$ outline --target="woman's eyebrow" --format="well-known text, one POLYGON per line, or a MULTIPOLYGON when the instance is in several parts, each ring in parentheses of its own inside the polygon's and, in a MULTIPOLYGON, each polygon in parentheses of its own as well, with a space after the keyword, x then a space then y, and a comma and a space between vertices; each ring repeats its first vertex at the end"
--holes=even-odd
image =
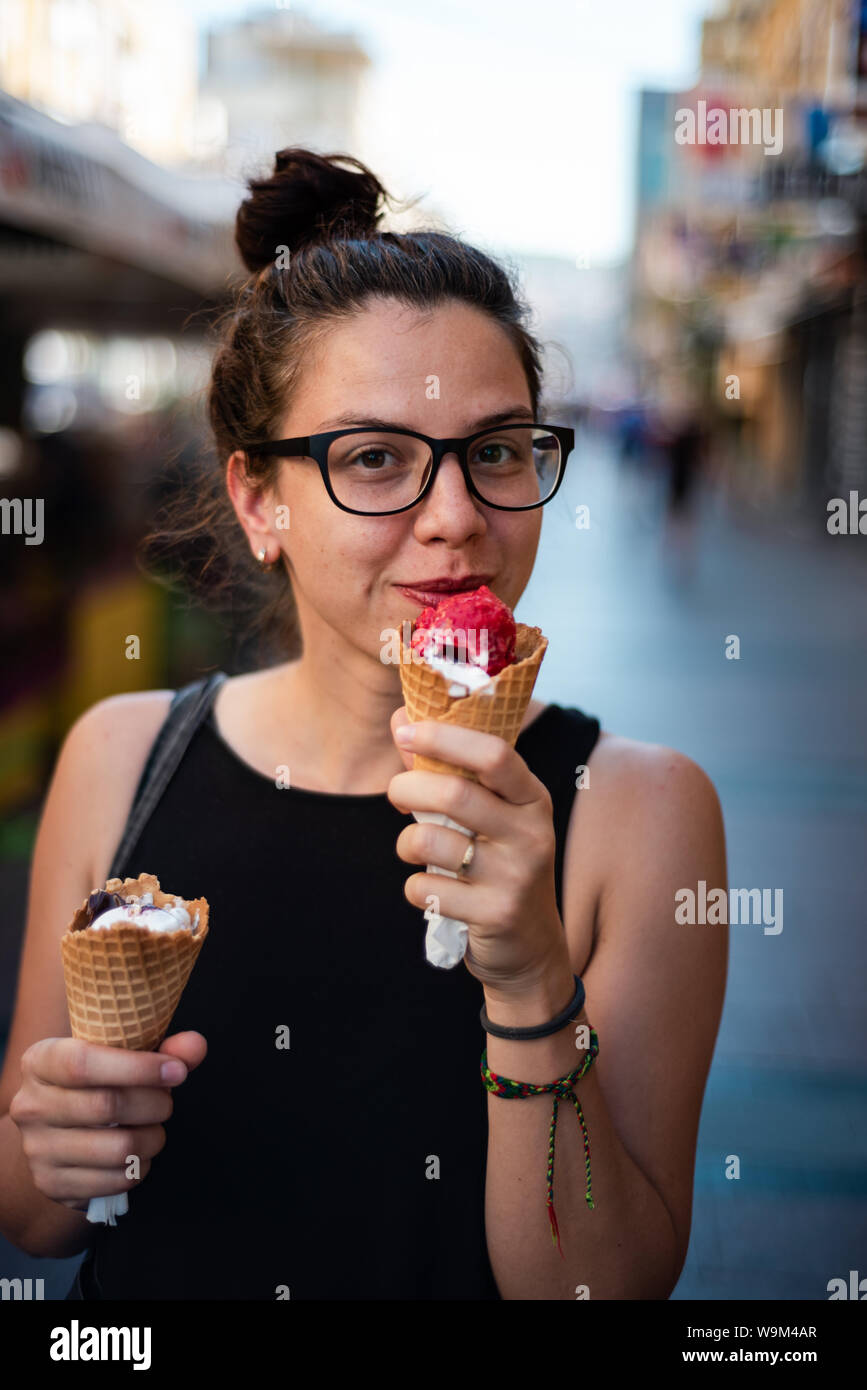
MULTIPOLYGON (((347 414, 321 424, 316 432, 325 432, 332 429, 351 427, 391 430, 412 429, 400 421, 390 421, 372 416, 363 417, 347 414)), ((534 419, 533 412, 525 405, 518 405, 494 413, 477 420, 469 432, 499 425, 508 421, 523 420, 533 423, 534 419)))

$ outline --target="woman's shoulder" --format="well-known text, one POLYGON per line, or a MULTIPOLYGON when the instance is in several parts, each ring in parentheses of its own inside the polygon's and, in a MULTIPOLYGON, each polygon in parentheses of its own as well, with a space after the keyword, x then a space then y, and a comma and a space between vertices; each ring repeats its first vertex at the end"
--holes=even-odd
POLYGON ((103 698, 84 710, 69 728, 60 755, 72 761, 100 765, 108 759, 121 771, 124 765, 137 759, 143 745, 149 746, 166 717, 175 691, 170 688, 117 694, 103 698))
POLYGON ((629 892, 646 892, 652 883, 684 876, 693 860, 724 871, 725 843, 723 815, 718 795, 711 778, 697 762, 677 749, 602 731, 589 758, 584 790, 573 806, 576 833, 571 836, 565 872, 579 877, 589 861, 595 865, 599 899, 610 901, 629 892))
POLYGON ((687 872, 690 855, 716 865, 724 854, 724 833, 721 807, 714 785, 704 770, 690 757, 668 746, 645 742, 603 730, 599 734, 587 762, 581 793, 573 799, 564 863, 564 899, 582 903, 584 916, 593 911, 595 944, 607 910, 626 895, 646 893, 662 878, 674 878, 687 872))
POLYGON ((677 837, 700 830, 713 837, 722 823, 722 812, 714 783, 701 766, 686 754, 666 745, 647 742, 601 730, 588 761, 586 788, 591 794, 584 800, 586 832, 597 831, 601 840, 617 855, 638 838, 654 852, 678 842, 677 837))
POLYGON ((69 816, 86 817, 86 835, 89 848, 88 881, 96 885, 104 881, 119 834, 127 820, 137 785, 155 738, 167 715, 175 692, 169 688, 112 695, 97 702, 80 714, 67 733, 59 755, 55 777, 55 793, 67 803, 69 816))
POLYGON ((612 787, 629 788, 633 791, 657 796, 665 785, 670 789, 702 788, 706 793, 716 794, 711 780, 701 766, 687 755, 669 746, 638 740, 602 729, 594 749, 594 765, 612 787))

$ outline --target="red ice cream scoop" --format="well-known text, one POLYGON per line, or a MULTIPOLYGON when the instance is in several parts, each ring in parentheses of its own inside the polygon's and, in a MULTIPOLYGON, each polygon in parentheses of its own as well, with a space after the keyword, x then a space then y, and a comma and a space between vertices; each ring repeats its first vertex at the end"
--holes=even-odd
POLYGON ((483 584, 474 591, 447 595, 436 605, 424 609, 414 623, 410 646, 427 660, 433 655, 455 661, 466 661, 484 668, 491 677, 514 662, 516 646, 516 625, 511 610, 483 584))

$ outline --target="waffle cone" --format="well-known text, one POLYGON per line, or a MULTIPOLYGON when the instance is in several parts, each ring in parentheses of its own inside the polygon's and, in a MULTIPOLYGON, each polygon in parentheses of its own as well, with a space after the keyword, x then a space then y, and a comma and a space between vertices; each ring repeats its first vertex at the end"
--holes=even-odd
MULTIPOLYGON (((155 1051, 163 1040, 208 931, 208 902, 202 898, 183 902, 193 921, 199 911, 199 922, 194 932, 184 928, 169 932, 155 932, 122 923, 106 928, 87 928, 87 899, 76 913, 60 942, 72 1035, 85 1041, 134 1050, 155 1051)), ((161 891, 157 877, 141 873, 137 879, 109 879, 104 890, 138 896, 151 891, 155 906, 173 906, 175 897, 161 891)))
MULTIPOLYGON (((498 735, 514 748, 548 643, 539 628, 517 623, 515 661, 492 678, 489 686, 463 696, 450 696, 448 679, 426 663, 414 663, 401 633, 401 656, 400 673, 406 711, 410 722, 431 719, 498 735)), ((413 770, 428 770, 459 775, 478 782, 477 773, 416 753, 413 757, 413 770)))

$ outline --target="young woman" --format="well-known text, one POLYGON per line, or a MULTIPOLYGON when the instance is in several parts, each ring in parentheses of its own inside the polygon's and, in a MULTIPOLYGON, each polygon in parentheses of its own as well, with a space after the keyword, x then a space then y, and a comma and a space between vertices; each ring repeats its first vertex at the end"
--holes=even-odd
POLYGON ((431 589, 488 587, 513 608, 531 577, 544 503, 563 473, 540 401, 539 353, 508 275, 486 255, 442 233, 379 233, 384 188, 357 160, 287 149, 240 206, 236 240, 249 271, 214 360, 209 402, 216 444, 215 487, 193 528, 211 537, 210 565, 235 594, 234 543, 273 591, 264 606, 284 644, 278 663, 211 685, 200 722, 145 822, 127 820, 174 692, 114 696, 89 709, 68 732, 47 797, 36 844, 17 1002, 0 1089, 0 1229, 32 1255, 70 1255, 91 1246, 74 1297, 134 1299, 661 1299, 671 1294, 688 1250, 697 1124, 725 992, 726 930, 675 923, 675 891, 688 885, 726 886, 724 836, 718 799, 706 775, 684 755, 610 734, 575 707, 531 701, 515 749, 491 734, 419 723, 412 748, 478 772, 480 782, 418 770, 396 737, 406 722, 397 667, 380 660, 385 636, 426 607, 431 589), (210 899, 211 931, 160 1054, 135 1054, 70 1040, 58 941, 78 903, 113 873, 155 872, 168 891, 210 899), (424 912, 430 894, 469 927, 469 952, 456 970, 435 970, 424 960, 424 912), (548 1087, 583 1067, 573 1085, 590 1148, 563 1083, 552 1186, 547 1166, 553 1092, 531 1092, 514 1104, 482 1083, 483 1046, 492 1074, 548 1087), (516 506, 498 468, 528 432, 543 444, 532 502, 516 506), (474 832, 474 857, 456 879, 425 873, 428 863, 457 871, 468 843, 458 830, 413 821, 413 810, 441 811, 474 832), (134 1190, 115 1228, 87 1224, 88 1198, 134 1190), (555 1026, 534 1039, 509 1039, 482 1027, 497 1027, 555 1026), (124 1176, 128 1153, 142 1158, 141 1180, 124 1176), (551 1193, 561 1242, 552 1241, 551 1193), (578 797, 576 768, 590 769, 578 797))

